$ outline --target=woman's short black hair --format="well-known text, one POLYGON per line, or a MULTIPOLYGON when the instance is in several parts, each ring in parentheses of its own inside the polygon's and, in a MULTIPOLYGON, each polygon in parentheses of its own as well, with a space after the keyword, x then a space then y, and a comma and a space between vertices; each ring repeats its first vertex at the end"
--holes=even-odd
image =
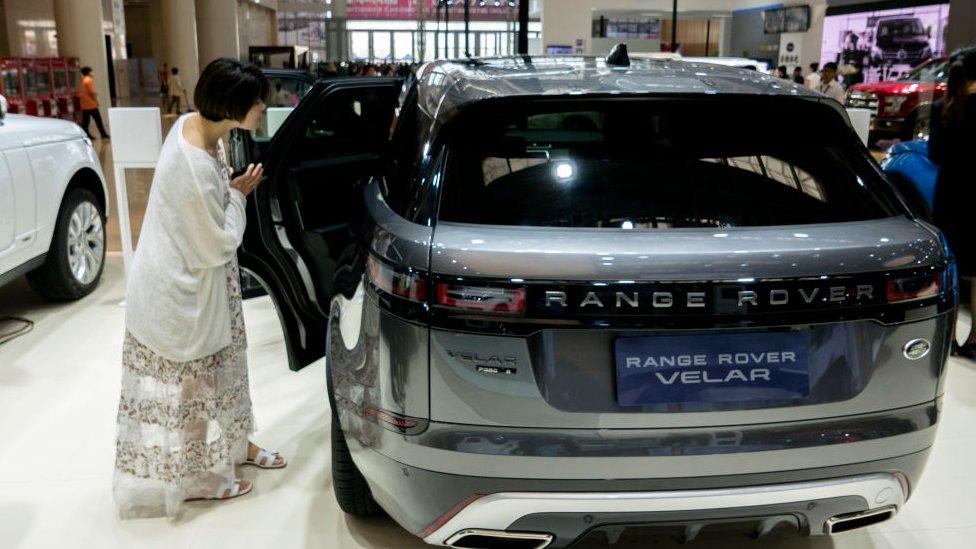
POLYGON ((86 76, 92 72, 92 68, 88 66, 83 66, 80 71, 83 76, 86 76))
POLYGON ((197 109, 204 118, 215 122, 227 119, 238 121, 242 121, 254 104, 268 96, 270 83, 257 66, 225 58, 221 58, 213 61, 207 65, 201 74, 195 88, 193 99, 197 109))

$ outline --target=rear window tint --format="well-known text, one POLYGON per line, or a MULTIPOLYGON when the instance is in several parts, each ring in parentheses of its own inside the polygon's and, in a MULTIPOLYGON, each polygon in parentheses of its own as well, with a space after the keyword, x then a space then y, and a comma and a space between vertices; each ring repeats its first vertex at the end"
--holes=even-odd
POLYGON ((450 129, 449 145, 439 220, 465 223, 565 227, 657 228, 704 227, 712 228, 827 223, 882 218, 903 213, 892 203, 890 193, 837 113, 830 108, 811 101, 766 98, 771 113, 780 104, 790 105, 783 118, 765 115, 735 101, 658 101, 610 100, 590 102, 584 108, 578 103, 525 103, 503 109, 484 106, 455 120, 450 129))

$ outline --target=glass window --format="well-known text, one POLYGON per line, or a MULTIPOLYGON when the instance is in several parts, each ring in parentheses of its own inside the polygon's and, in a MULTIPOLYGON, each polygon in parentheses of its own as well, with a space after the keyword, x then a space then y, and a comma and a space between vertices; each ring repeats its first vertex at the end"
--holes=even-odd
POLYGON ((37 38, 36 31, 32 29, 25 29, 23 32, 23 41, 22 45, 24 54, 30 56, 37 55, 37 38))
POLYGON ((373 31, 373 53, 372 58, 379 61, 388 61, 392 60, 391 38, 391 33, 384 31, 373 31))
POLYGON ((365 31, 355 31, 350 33, 351 47, 351 57, 355 60, 364 60, 369 59, 370 55, 369 46, 369 32, 365 31))
POLYGON ((37 91, 39 95, 45 95, 49 93, 50 89, 50 85, 49 74, 47 70, 42 68, 37 73, 37 91))
POLYGON ((5 69, 3 72, 3 81, 4 87, 3 94, 11 98, 20 96, 19 87, 19 75, 17 69, 5 69))
POLYGON ((492 32, 482 32, 479 36, 480 55, 486 57, 498 55, 496 40, 496 33, 492 32))
POLYGON ((56 69, 54 72, 54 76, 55 88, 59 91, 65 91, 68 87, 67 76, 66 72, 62 69, 56 69))
POLYGON ((36 95, 37 89, 37 72, 32 69, 25 69, 23 73, 24 81, 24 91, 26 96, 36 95))
MULTIPOLYGON (((437 58, 437 54, 434 50, 434 33, 429 31, 424 33, 424 58, 420 61, 432 61, 437 58)), ((420 47, 418 44, 416 51, 420 52, 420 47)), ((418 31, 417 35, 419 38, 420 34, 418 31)))
POLYGON ((413 48, 413 33, 409 32, 393 32, 394 42, 393 46, 395 58, 400 61, 405 61, 409 62, 415 60, 415 51, 413 48))
POLYGON ((439 218, 445 221, 497 225, 610 228, 715 228, 828 223, 880 218, 901 214, 888 189, 845 130, 843 121, 819 104, 790 100, 764 105, 765 112, 781 109, 805 127, 803 134, 751 122, 750 113, 760 106, 752 98, 733 101, 591 101, 581 108, 578 103, 507 102, 503 108, 488 101, 461 114, 446 129, 449 146, 439 218), (480 139, 451 138, 475 133, 480 139))
MULTIPOLYGON (((446 33, 446 41, 444 53, 443 57, 448 59, 452 59, 457 57, 457 33, 453 32, 446 33)), ((442 40, 445 40, 445 35, 442 35, 442 40)))
POLYGON ((939 60, 926 63, 905 75, 901 80, 908 81, 935 82, 946 82, 948 75, 949 64, 947 60, 939 60))

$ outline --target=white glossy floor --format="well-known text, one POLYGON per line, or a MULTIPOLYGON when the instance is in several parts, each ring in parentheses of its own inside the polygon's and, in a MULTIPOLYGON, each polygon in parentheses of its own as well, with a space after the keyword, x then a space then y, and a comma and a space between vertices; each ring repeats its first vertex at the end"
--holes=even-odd
MULTIPOLYGON (((34 331, 0 347, 0 548, 110 547, 413 548, 424 544, 388 520, 363 521, 346 518, 337 507, 331 491, 330 478, 327 404, 321 363, 294 374, 287 369, 277 317, 266 297, 245 303, 253 395, 260 430, 256 438, 262 445, 281 450, 292 462, 282 472, 242 468, 242 475, 256 483, 254 493, 227 503, 192 503, 182 520, 117 520, 110 492, 114 452, 114 419, 119 387, 119 369, 124 310, 117 305, 123 296, 121 258, 111 255, 103 282, 95 293, 79 303, 51 306, 32 295, 23 279, 0 289, 0 315, 23 315, 37 322, 34 331)), ((760 540, 707 540, 680 547, 825 548, 976 548, 976 459, 976 364, 953 360, 940 435, 921 486, 905 510, 893 520, 864 531, 828 538, 760 540)), ((623 541, 616 547, 679 547, 665 540, 640 543, 623 541)))

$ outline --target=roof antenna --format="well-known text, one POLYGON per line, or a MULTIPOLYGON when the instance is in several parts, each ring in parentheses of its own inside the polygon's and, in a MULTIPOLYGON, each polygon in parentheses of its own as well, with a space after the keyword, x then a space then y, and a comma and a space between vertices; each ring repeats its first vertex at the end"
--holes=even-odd
POLYGON ((630 66, 630 61, 627 49, 627 44, 619 43, 614 45, 606 59, 606 64, 611 66, 620 67, 626 67, 630 66))

